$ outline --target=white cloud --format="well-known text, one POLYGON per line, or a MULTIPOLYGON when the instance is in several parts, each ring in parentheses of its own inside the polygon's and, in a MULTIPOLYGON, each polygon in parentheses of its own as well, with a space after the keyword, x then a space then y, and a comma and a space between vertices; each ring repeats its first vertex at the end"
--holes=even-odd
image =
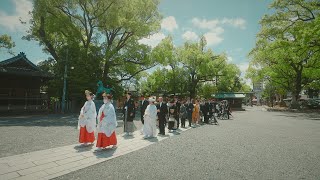
POLYGON ((219 23, 219 20, 216 19, 212 20, 201 19, 197 18, 193 18, 192 21, 193 25, 202 29, 207 29, 211 30, 217 27, 219 23))
POLYGON ((186 31, 182 36, 182 38, 188 41, 194 41, 198 39, 199 38, 197 34, 195 32, 191 31, 186 31))
POLYGON ((217 27, 215 28, 210 30, 210 32, 218 34, 222 34, 224 31, 225 30, 221 27, 217 27))
POLYGON ((196 27, 200 28, 201 29, 205 29, 212 30, 216 28, 221 26, 222 25, 230 25, 236 28, 245 29, 246 27, 246 20, 245 20, 242 18, 231 18, 215 19, 209 20, 205 19, 193 18, 192 20, 192 24, 196 27))
POLYGON ((0 11, 0 26, 2 26, 10 30, 11 31, 20 31, 20 32, 24 31, 28 28, 27 25, 21 24, 20 19, 19 21, 20 17, 22 21, 24 21, 28 22, 30 19, 29 11, 32 11, 33 5, 31 1, 27 0, 12 0, 12 3, 13 1, 15 7, 15 11, 14 14, 10 15, 3 11, 0 11))
POLYGON ((169 17, 164 18, 161 23, 161 28, 171 32, 176 29, 178 29, 178 25, 175 19, 175 17, 171 16, 167 16, 169 17))
POLYGON ((168 65, 164 67, 165 69, 170 70, 173 68, 169 65, 168 65))
POLYGON ((37 65, 43 61, 45 60, 42 59, 37 60, 35 61, 35 65, 37 65))
POLYGON ((226 18, 222 19, 221 23, 223 24, 227 24, 237 28, 244 29, 246 28, 246 21, 242 18, 228 19, 230 18, 226 18))
POLYGON ((237 65, 241 72, 241 76, 244 80, 246 84, 252 88, 252 83, 250 79, 246 79, 245 77, 246 73, 247 68, 248 70, 249 64, 248 62, 242 62, 244 63, 237 64, 237 65))
POLYGON ((205 36, 205 37, 207 41, 208 45, 216 45, 222 42, 223 40, 222 33, 223 35, 224 30, 223 26, 225 25, 229 25, 234 27, 236 28, 245 29, 246 22, 244 19, 240 18, 230 19, 231 18, 215 19, 209 20, 205 19, 193 18, 192 21, 193 26, 200 29, 207 30, 209 31, 203 35, 205 36))
POLYGON ((227 59, 229 63, 233 61, 233 58, 230 56, 228 56, 227 59))
POLYGON ((240 52, 244 49, 242 48, 236 48, 235 50, 236 52, 240 52))
POLYGON ((207 32, 209 33, 205 33, 204 36, 206 39, 207 43, 209 46, 212 45, 216 45, 222 42, 223 40, 223 38, 218 35, 221 35, 213 32, 207 32))
POLYGON ((249 63, 247 62, 243 62, 245 63, 241 63, 237 65, 241 71, 242 74, 246 74, 245 73, 249 66, 249 63))
POLYGON ((253 85, 251 79, 244 79, 245 83, 246 84, 252 88, 253 88, 253 85))
POLYGON ((162 33, 161 32, 154 34, 149 36, 149 37, 141 39, 140 41, 139 39, 139 43, 142 44, 148 45, 152 47, 152 48, 158 45, 158 44, 161 40, 165 38, 165 35, 162 33))

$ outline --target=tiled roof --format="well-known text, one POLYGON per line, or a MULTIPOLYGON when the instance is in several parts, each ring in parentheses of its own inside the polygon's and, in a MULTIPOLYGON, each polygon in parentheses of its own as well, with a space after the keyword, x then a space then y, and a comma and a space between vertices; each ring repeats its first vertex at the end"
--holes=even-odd
POLYGON ((245 94, 233 93, 218 93, 213 96, 218 99, 222 99, 226 98, 226 99, 230 98, 234 99, 241 98, 245 98, 245 94))
POLYGON ((47 77, 51 77, 50 73, 44 72, 40 69, 34 64, 26 58, 26 55, 22 52, 21 52, 16 56, 0 62, 0 73, 3 73, 15 75, 21 75, 34 76, 47 77), (15 61, 16 62, 23 60, 24 64, 27 63, 27 66, 25 67, 17 66, 16 68, 14 65, 15 61))

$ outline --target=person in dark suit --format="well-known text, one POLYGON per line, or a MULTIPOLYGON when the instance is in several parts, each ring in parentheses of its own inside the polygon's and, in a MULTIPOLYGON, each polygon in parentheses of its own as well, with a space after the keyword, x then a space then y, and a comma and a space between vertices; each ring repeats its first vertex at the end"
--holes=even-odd
POLYGON ((200 117, 199 124, 201 124, 201 126, 204 122, 205 107, 205 103, 204 100, 201 100, 200 103, 200 117))
POLYGON ((175 104, 174 102, 176 109, 177 110, 175 110, 177 115, 176 118, 177 126, 176 126, 178 130, 180 123, 180 111, 181 103, 177 97, 175 97, 175 104))
POLYGON ((159 97, 158 100, 159 101, 157 105, 157 113, 159 121, 159 132, 160 130, 159 134, 161 135, 165 135, 165 128, 166 118, 168 114, 168 110, 167 106, 165 102, 163 102, 163 98, 161 97, 159 97))
POLYGON ((182 101, 180 108, 180 109, 179 113, 180 111, 181 126, 183 128, 185 128, 185 121, 187 118, 187 109, 186 105, 187 106, 186 102, 182 101))
POLYGON ((175 101, 173 100, 171 100, 168 106, 169 106, 168 109, 169 109, 168 112, 169 116, 168 125, 169 133, 171 132, 175 132, 176 128, 174 128, 176 119, 177 119, 177 115, 178 117, 176 110, 177 112, 176 104, 175 106, 175 101))
POLYGON ((189 127, 191 127, 192 123, 192 115, 194 107, 192 98, 191 100, 188 101, 186 105, 187 117, 189 123, 189 127))
POLYGON ((208 124, 209 122, 209 118, 210 106, 208 101, 206 99, 205 102, 203 105, 203 109, 204 123, 208 124))
POLYGON ((135 127, 133 121, 133 120, 135 116, 135 103, 133 99, 131 97, 132 95, 129 91, 126 95, 126 102, 125 100, 123 108, 124 118, 124 131, 126 134, 127 135, 132 135, 133 131, 134 133, 135 127))
POLYGON ((148 99, 147 101, 143 95, 141 98, 140 108, 141 116, 141 121, 143 125, 144 123, 144 114, 146 109, 149 104, 148 99))
POLYGON ((214 112, 213 113, 213 108, 214 104, 213 106, 213 100, 211 100, 213 99, 209 100, 208 104, 209 102, 209 121, 212 117, 214 112))

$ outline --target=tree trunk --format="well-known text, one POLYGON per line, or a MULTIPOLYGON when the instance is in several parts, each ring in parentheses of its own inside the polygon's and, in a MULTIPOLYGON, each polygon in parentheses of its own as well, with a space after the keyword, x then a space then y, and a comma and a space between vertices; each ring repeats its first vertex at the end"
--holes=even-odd
POLYGON ((295 84, 294 91, 293 89, 292 95, 292 99, 290 108, 293 109, 299 109, 300 107, 298 100, 299 100, 299 95, 302 89, 302 67, 296 72, 297 74, 295 84))
POLYGON ((111 80, 109 79, 110 67, 111 67, 110 62, 111 64, 110 59, 110 57, 107 53, 106 58, 103 71, 103 75, 102 80, 104 84, 108 82, 108 80, 111 80))
POLYGON ((195 75, 192 75, 191 77, 191 81, 189 85, 190 99, 194 99, 196 96, 196 89, 197 83, 195 79, 195 75))
POLYGON ((104 84, 108 82, 109 79, 110 81, 109 77, 110 67, 107 62, 104 66, 103 77, 102 76, 102 81, 104 84))

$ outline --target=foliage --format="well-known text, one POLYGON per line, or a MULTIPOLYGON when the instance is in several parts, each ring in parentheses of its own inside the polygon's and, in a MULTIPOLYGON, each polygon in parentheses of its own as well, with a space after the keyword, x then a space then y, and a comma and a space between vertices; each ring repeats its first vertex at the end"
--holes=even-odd
POLYGON ((293 95, 292 101, 295 105, 302 88, 313 87, 319 82, 320 64, 320 20, 319 16, 320 12, 320 5, 318 1, 314 0, 291 0, 285 1, 279 0, 275 0, 270 7, 275 10, 274 14, 264 16, 261 21, 261 29, 257 37, 256 47, 249 54, 252 59, 248 72, 248 76, 254 81, 266 80, 271 83, 273 87, 277 88, 280 92, 287 91, 291 91, 293 95))
POLYGON ((51 83, 53 89, 60 90, 62 86, 61 78, 64 72, 64 66, 67 62, 68 67, 74 67, 74 70, 68 70, 68 92, 82 92, 88 88, 95 89, 95 84, 98 80, 102 80, 106 84, 119 88, 120 83, 124 81, 130 80, 136 76, 141 72, 155 66, 157 63, 150 57, 151 51, 150 47, 138 43, 139 40, 159 30, 161 17, 158 11, 157 5, 159 4, 159 0, 113 0, 109 1, 101 0, 34 0, 34 8, 31 14, 31 27, 28 31, 28 35, 23 38, 27 40, 35 40, 39 42, 45 52, 49 53, 53 58, 55 62, 54 72, 55 78, 51 83), (68 48, 68 56, 66 52, 68 48))
POLYGON ((15 43, 13 42, 11 37, 5 34, 1 35, 0 36, 0 50, 2 49, 6 49, 8 53, 12 54, 14 53, 10 50, 14 47, 15 47, 15 43))
POLYGON ((208 98, 212 96, 212 94, 218 91, 223 91, 228 92, 235 91, 248 90, 240 78, 240 70, 236 65, 227 63, 225 55, 215 55, 211 49, 206 49, 206 42, 203 37, 199 42, 192 43, 188 42, 180 47, 173 47, 172 38, 169 36, 163 40, 154 48, 152 56, 166 68, 159 68, 149 75, 145 80, 141 87, 142 91, 146 93, 151 93, 155 92, 165 94, 178 94, 187 96, 186 91, 192 99, 198 95, 202 97, 208 98), (217 85, 215 84, 215 80, 218 80, 217 85))

